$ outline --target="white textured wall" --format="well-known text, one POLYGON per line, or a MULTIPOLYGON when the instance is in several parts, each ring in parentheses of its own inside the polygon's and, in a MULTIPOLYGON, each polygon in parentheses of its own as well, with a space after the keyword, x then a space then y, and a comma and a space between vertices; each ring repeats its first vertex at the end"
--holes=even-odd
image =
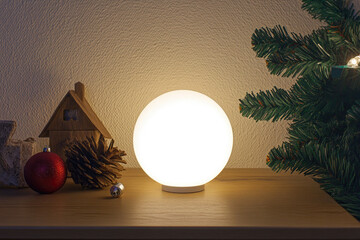
MULTIPOLYGON (((226 112, 232 124, 234 133, 234 149, 227 167, 265 167, 265 157, 272 147, 281 143, 286 138, 286 122, 278 123, 255 122, 239 115, 238 99, 243 97, 247 91, 257 91, 261 89, 269 89, 275 86, 289 88, 294 80, 270 76, 262 59, 256 59, 251 47, 250 38, 255 28, 279 24, 286 25, 290 31, 307 33, 319 26, 319 22, 312 20, 308 14, 300 9, 301 4, 300 0, 178 1, 67 1, 0 1, 0 119, 13 119, 17 121, 18 127, 15 137, 23 139, 29 136, 38 136, 65 93, 78 81, 82 81, 87 87, 87 98, 100 118, 113 136, 117 145, 128 153, 128 167, 138 166, 132 147, 132 131, 137 117, 145 106, 154 98, 170 90, 189 89, 201 92, 213 98, 226 112)), ((47 140, 37 139, 42 146, 47 140)))

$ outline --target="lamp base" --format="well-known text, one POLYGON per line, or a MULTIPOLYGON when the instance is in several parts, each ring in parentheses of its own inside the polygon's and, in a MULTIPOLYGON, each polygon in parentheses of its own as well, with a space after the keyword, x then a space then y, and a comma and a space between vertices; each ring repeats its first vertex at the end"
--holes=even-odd
POLYGON ((162 185, 162 190, 167 192, 176 193, 191 193, 203 191, 205 187, 205 185, 194 186, 190 187, 178 187, 162 185))

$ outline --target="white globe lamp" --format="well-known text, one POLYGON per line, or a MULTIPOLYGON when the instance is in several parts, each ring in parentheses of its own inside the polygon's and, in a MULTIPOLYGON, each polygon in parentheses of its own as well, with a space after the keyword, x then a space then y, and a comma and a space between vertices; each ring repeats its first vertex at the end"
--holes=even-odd
POLYGON ((220 106, 213 100, 205 95, 194 91, 186 90, 176 90, 164 94, 156 98, 148 104, 138 117, 134 130, 133 141, 135 154, 140 165, 147 175, 162 185, 162 190, 170 192, 196 192, 204 190, 204 184, 210 181, 218 175, 226 165, 231 154, 233 143, 233 136, 231 124, 227 116, 220 106))

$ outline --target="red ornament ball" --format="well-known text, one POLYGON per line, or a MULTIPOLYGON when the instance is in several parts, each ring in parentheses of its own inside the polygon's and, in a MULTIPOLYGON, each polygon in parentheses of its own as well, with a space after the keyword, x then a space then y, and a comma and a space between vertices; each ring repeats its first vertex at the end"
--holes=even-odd
POLYGON ((44 148, 44 152, 41 152, 34 155, 28 160, 24 168, 24 176, 26 181, 30 188, 39 193, 45 194, 52 193, 60 189, 65 183, 67 175, 67 170, 64 161, 57 154, 50 152, 45 152, 48 150, 44 148))

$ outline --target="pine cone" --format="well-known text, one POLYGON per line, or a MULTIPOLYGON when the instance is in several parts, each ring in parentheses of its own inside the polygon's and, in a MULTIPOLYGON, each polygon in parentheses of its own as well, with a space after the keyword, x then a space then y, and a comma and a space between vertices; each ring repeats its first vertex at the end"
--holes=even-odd
POLYGON ((127 154, 113 146, 114 142, 113 138, 108 148, 104 138, 101 134, 98 144, 93 137, 87 137, 87 140, 81 141, 76 140, 66 148, 65 155, 67 159, 66 163, 67 167, 71 174, 71 176, 76 184, 81 184, 82 187, 86 189, 100 189, 116 183, 117 179, 121 177, 121 171, 125 169, 120 163, 126 164, 126 161, 121 158, 127 154))

